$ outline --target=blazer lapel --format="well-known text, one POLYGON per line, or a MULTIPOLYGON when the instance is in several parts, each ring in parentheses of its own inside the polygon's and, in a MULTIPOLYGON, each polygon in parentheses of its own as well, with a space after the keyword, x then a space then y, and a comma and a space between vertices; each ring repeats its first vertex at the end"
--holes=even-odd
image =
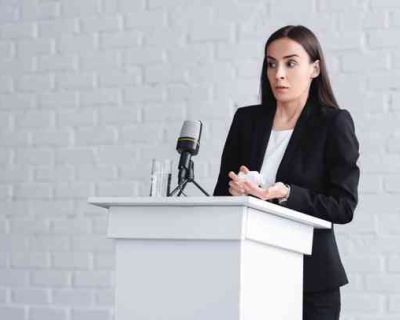
POLYGON ((253 119, 252 145, 251 151, 252 149, 249 166, 250 170, 260 171, 264 157, 270 135, 273 123, 273 119, 275 114, 276 109, 276 105, 267 107, 263 106, 260 113, 257 118, 253 119))
MULTIPOLYGON (((275 116, 276 106, 271 107, 265 107, 258 118, 253 120, 254 129, 253 130, 253 134, 252 153, 249 164, 250 170, 260 171, 262 166, 271 132, 273 124, 274 114, 275 116)), ((293 132, 278 169, 276 177, 277 177, 277 181, 284 180, 283 177, 287 177, 290 171, 289 166, 295 152, 301 143, 307 124, 309 118, 313 108, 311 100, 309 98, 299 117, 294 128, 293 132)))

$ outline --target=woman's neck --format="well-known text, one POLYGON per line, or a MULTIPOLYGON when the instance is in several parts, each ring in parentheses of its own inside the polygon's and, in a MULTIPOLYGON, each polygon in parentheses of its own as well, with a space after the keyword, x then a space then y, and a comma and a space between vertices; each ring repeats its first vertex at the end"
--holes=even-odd
POLYGON ((287 102, 281 102, 277 101, 277 106, 275 115, 274 120, 273 128, 277 130, 293 129, 307 101, 307 97, 299 100, 287 102))

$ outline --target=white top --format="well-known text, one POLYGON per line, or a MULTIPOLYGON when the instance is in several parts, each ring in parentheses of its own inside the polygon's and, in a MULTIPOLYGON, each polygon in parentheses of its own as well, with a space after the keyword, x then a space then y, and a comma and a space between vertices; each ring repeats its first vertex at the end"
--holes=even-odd
POLYGON ((260 173, 262 174, 263 178, 263 186, 266 187, 270 186, 276 182, 276 174, 288 144, 292 134, 293 128, 288 130, 272 130, 268 143, 267 149, 265 155, 260 173))

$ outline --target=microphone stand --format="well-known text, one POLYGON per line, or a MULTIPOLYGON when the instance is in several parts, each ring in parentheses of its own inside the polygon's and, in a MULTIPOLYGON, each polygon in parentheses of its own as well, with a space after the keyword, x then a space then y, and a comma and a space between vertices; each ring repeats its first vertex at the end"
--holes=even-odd
POLYGON ((167 197, 172 197, 177 192, 178 192, 177 196, 180 197, 188 183, 192 183, 201 191, 207 196, 209 196, 209 195, 194 179, 194 164, 192 160, 190 160, 189 165, 189 171, 187 168, 183 168, 185 171, 183 175, 183 179, 179 178, 180 181, 178 185, 172 192, 168 193, 167 197))

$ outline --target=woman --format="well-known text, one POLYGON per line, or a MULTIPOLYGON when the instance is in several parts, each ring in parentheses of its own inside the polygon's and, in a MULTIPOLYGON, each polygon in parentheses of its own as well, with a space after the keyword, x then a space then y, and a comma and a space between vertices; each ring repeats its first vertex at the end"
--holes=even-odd
MULTIPOLYGON (((220 172, 214 195, 229 195, 236 196, 251 195, 335 223, 342 224, 351 222, 358 199, 357 189, 359 178, 359 169, 357 165, 359 154, 359 147, 352 119, 348 111, 339 108, 331 88, 322 51, 316 36, 308 29, 302 26, 286 26, 273 33, 267 41, 265 47, 265 55, 261 77, 261 104, 240 108, 236 112, 227 137, 222 155, 220 172), (250 181, 242 179, 235 173, 239 171, 245 174, 250 170, 261 172, 265 179, 263 186, 259 186, 250 181)), ((331 230, 314 230, 312 256, 304 256, 304 269, 303 320, 339 319, 340 307, 340 287, 348 282, 346 274, 342 266, 332 226, 331 230)))

